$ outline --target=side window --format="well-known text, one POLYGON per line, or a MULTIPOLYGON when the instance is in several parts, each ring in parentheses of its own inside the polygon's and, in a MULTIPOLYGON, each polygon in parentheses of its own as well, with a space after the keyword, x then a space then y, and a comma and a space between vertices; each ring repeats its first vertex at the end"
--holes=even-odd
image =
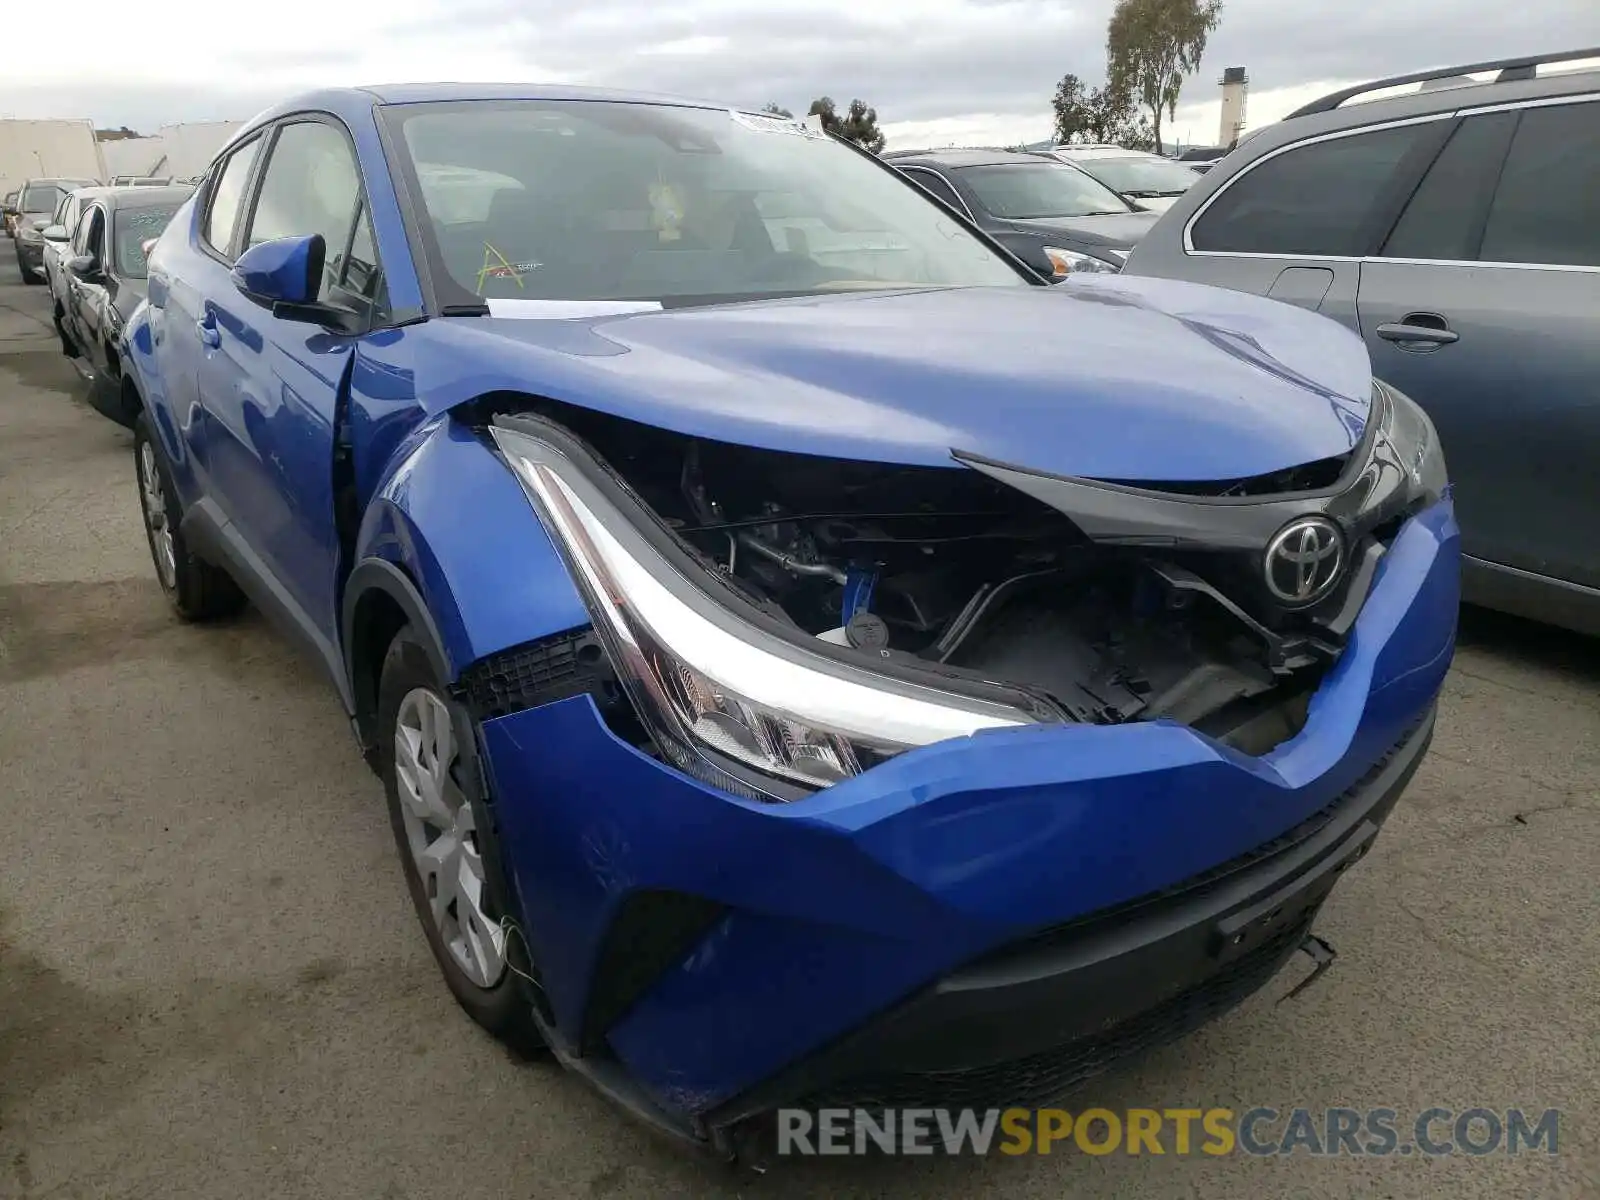
POLYGON ((950 184, 941 176, 934 172, 919 168, 906 168, 903 173, 925 191, 944 202, 959 212, 967 212, 966 207, 961 201, 950 184))
POLYGON ((1370 248, 1365 242, 1382 197, 1410 150, 1437 132, 1430 123, 1389 128, 1329 139, 1284 151, 1242 174, 1216 196, 1192 230, 1193 249, 1205 251, 1297 255, 1360 256, 1370 248))
POLYGON ((1502 112, 1467 118, 1458 126, 1410 200, 1382 250, 1383 257, 1455 261, 1475 259, 1484 212, 1500 170, 1510 131, 1518 118, 1515 112, 1502 112))
POLYGON ((360 179, 353 153, 343 133, 330 124, 308 121, 285 125, 275 141, 263 175, 246 241, 250 247, 272 239, 321 234, 326 244, 324 279, 317 299, 327 300, 330 287, 341 282, 344 258, 360 198, 360 179))
POLYGON ((103 210, 97 206, 90 206, 79 221, 82 232, 82 248, 80 253, 87 255, 94 260, 96 264, 103 266, 105 262, 104 253, 104 219, 103 210))
POLYGON ((354 227, 351 232, 349 253, 343 262, 339 285, 345 292, 373 301, 378 300, 379 267, 369 218, 364 203, 357 213, 354 227))
POLYGON ((263 140, 259 137, 234 151, 222 166, 211 192, 202 229, 204 240, 214 249, 226 256, 230 254, 249 178, 263 140))
POLYGON ((1600 101, 1523 110, 1488 215, 1479 256, 1482 261, 1600 267, 1600 107, 1600 101))
POLYGON ((61 204, 52 222, 61 225, 67 232, 69 236, 74 232, 80 209, 80 200, 70 197, 61 204))

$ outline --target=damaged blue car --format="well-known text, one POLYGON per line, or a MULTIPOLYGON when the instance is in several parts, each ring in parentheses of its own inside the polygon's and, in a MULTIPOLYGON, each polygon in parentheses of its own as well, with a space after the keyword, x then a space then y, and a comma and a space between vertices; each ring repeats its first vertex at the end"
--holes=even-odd
POLYGON ((1179 1036, 1251 994, 1297 952, 1341 873, 1366 853, 1427 748, 1456 629, 1459 542, 1441 448, 1425 414, 1372 375, 1361 340, 1324 318, 1242 293, 1102 273, 1052 284, 874 157, 793 121, 714 106, 577 89, 450 85, 319 92, 267 111, 236 134, 150 254, 149 292, 122 343, 140 497, 157 578, 180 615, 199 621, 254 602, 327 668, 364 756, 382 780, 409 893, 446 983, 472 1019, 519 1051, 549 1051, 637 1114, 703 1146, 736 1150, 784 1105, 1042 1105, 1130 1054, 1179 1036))

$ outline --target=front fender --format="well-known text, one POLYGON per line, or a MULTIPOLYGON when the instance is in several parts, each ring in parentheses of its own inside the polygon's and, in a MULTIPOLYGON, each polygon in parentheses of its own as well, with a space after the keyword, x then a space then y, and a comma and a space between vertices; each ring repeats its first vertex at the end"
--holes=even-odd
POLYGON ((344 602, 344 613, 352 614, 364 588, 374 585, 378 577, 360 570, 369 559, 391 563, 409 577, 436 627, 450 682, 469 664, 509 647, 589 624, 588 614, 560 556, 510 470, 481 438, 446 414, 426 420, 400 445, 365 511, 357 539, 353 572, 344 602))

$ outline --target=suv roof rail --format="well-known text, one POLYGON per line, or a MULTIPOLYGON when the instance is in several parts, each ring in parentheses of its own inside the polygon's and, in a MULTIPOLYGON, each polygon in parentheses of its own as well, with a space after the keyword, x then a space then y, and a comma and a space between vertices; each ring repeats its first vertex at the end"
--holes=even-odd
POLYGON ((1382 79, 1340 90, 1305 105, 1290 113, 1284 120, 1335 110, 1355 97, 1384 89, 1413 83, 1424 84, 1482 72, 1497 71, 1496 83, 1536 78, 1540 66, 1587 59, 1600 59, 1600 46, 1586 49, 1565 51, 1438 68, 1382 79))

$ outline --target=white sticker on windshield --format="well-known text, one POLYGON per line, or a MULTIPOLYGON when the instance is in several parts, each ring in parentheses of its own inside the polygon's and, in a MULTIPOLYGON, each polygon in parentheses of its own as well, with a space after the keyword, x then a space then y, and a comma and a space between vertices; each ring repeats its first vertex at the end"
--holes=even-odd
POLYGON ((730 115, 735 122, 754 131, 790 135, 816 140, 826 140, 826 134, 819 129, 815 129, 802 120, 784 117, 774 114, 756 114, 730 110, 730 115))
POLYGON ((510 319, 569 319, 632 314, 661 311, 663 306, 659 301, 524 299, 516 298, 501 299, 490 298, 485 301, 491 317, 510 319))

